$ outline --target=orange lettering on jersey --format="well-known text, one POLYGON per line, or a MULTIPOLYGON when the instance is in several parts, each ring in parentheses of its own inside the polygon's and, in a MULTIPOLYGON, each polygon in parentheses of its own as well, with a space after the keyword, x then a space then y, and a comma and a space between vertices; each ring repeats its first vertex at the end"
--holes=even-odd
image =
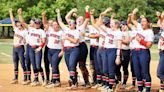
POLYGON ((55 34, 51 34, 48 36, 56 38, 60 39, 59 38, 61 37, 55 34))
POLYGON ((70 34, 66 34, 66 36, 73 38, 74 38, 74 36, 70 34))

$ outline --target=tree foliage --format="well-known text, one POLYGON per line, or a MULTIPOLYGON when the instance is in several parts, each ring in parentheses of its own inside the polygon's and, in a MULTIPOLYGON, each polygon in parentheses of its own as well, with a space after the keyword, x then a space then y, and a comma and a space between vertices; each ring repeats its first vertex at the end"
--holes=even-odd
POLYGON ((111 7, 113 8, 113 10, 116 14, 116 18, 120 19, 121 20, 125 20, 127 17, 128 13, 130 13, 133 9, 137 7, 140 10, 138 15, 142 15, 140 14, 150 17, 153 21, 154 22, 158 20, 155 18, 155 12, 158 11, 163 11, 164 1, 164 0, 0 0, 1 1, 0 6, 0 19, 5 19, 3 18, 9 17, 8 10, 9 8, 13 8, 14 13, 15 17, 17 14, 17 10, 18 8, 22 8, 24 12, 23 13, 25 20, 27 21, 31 18, 35 17, 37 18, 41 18, 41 13, 44 11, 46 11, 48 19, 51 18, 56 18, 56 13, 53 11, 57 8, 61 9, 62 14, 61 12, 63 19, 64 17, 68 11, 75 7, 78 8, 78 14, 80 15, 84 15, 85 5, 90 5, 92 9, 94 8, 96 9, 96 13, 95 16, 98 17, 100 12, 104 11, 106 8, 111 7))

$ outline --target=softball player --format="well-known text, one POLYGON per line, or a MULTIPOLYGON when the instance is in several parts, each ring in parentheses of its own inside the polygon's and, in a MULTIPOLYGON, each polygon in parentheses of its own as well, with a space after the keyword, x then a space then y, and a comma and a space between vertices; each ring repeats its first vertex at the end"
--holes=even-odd
MULTIPOLYGON (((88 8, 89 10, 89 6, 86 6, 86 19, 84 20, 83 16, 81 16, 76 19, 76 24, 77 22, 76 26, 76 29, 80 32, 81 36, 80 34, 80 40, 79 40, 80 42, 79 47, 80 51, 80 55, 78 59, 79 67, 82 73, 85 84, 83 85, 88 88, 89 87, 90 87, 89 77, 89 73, 86 67, 86 61, 88 53, 87 45, 86 45, 84 37, 85 30, 90 18, 88 8)), ((72 14, 77 11, 77 9, 73 9, 66 15, 66 19, 67 23, 68 23, 72 14)))
POLYGON ((163 19, 164 15, 164 11, 161 15, 157 13, 157 17, 159 18, 158 22, 157 22, 160 27, 162 31, 158 44, 158 46, 160 58, 157 70, 157 75, 161 82, 160 89, 160 91, 158 92, 164 92, 164 68, 163 70, 164 62, 164 58, 163 57, 164 53, 163 49, 164 51, 164 30, 163 32, 164 28, 164 23, 163 19))
POLYGON ((130 59, 130 50, 129 45, 130 41, 130 37, 128 29, 127 22, 126 21, 122 21, 121 24, 121 31, 123 36, 122 43, 122 51, 121 60, 121 64, 119 65, 117 65, 116 76, 117 76, 117 80, 122 83, 122 87, 125 88, 128 78, 129 75, 128 68, 129 63, 130 59), (122 79, 122 75, 120 70, 122 65, 123 69, 123 84, 121 80, 122 79))
POLYGON ((40 73, 42 77, 43 83, 44 81, 44 75, 43 70, 41 66, 42 54, 42 48, 44 47, 46 39, 46 35, 44 31, 41 29, 40 30, 41 22, 39 19, 35 19, 34 24, 35 22, 34 27, 35 28, 30 28, 29 31, 29 46, 30 44, 29 50, 30 60, 32 64, 35 77, 34 81, 30 84, 33 86, 36 86, 40 84, 38 78, 38 74, 40 71, 40 73))
POLYGON ((150 61, 151 59, 150 52, 149 48, 151 47, 153 43, 154 35, 152 29, 150 27, 150 20, 147 18, 142 18, 141 20, 141 24, 136 21, 135 19, 135 15, 137 12, 135 8, 132 13, 132 15, 131 19, 132 23, 136 26, 136 31, 137 31, 135 36, 133 40, 132 41, 134 45, 133 44, 132 51, 132 60, 134 64, 134 69, 136 77, 137 77, 138 91, 141 92, 143 91, 143 85, 144 87, 143 79, 147 80, 146 81, 145 83, 146 91, 146 92, 150 92, 151 88, 151 78, 149 70, 150 72, 150 61))
POLYGON ((31 19, 29 25, 26 24, 23 18, 22 14, 22 10, 20 7, 18 10, 18 16, 20 21, 24 27, 28 29, 28 33, 26 37, 25 36, 26 42, 26 49, 25 60, 27 72, 27 81, 23 83, 23 85, 27 85, 31 83, 31 63, 29 53, 29 47, 30 49, 29 42, 29 38, 28 40, 29 36, 29 29, 35 28, 34 27, 34 20, 36 19, 31 19))
POLYGON ((104 25, 105 30, 108 30, 105 32, 107 32, 105 40, 105 42, 104 46, 107 50, 106 49, 107 61, 108 67, 109 67, 111 68, 108 68, 109 80, 109 88, 107 90, 110 92, 114 90, 112 88, 115 82, 116 68, 116 63, 117 65, 120 64, 120 55, 122 43, 122 34, 119 28, 119 21, 115 20, 111 20, 110 25, 111 28, 106 28, 104 25))
POLYGON ((61 85, 60 82, 60 75, 59 68, 59 64, 62 58, 63 52, 63 48, 62 39, 63 31, 60 30, 58 23, 54 21, 53 24, 53 30, 49 30, 47 34, 50 36, 47 37, 48 41, 47 45, 48 49, 48 56, 50 63, 51 61, 52 71, 52 79, 51 84, 46 86, 46 88, 50 88, 57 87, 61 85))
POLYGON ((50 63, 50 62, 48 58, 48 51, 47 42, 48 44, 49 31, 53 30, 53 22, 54 22, 51 18, 48 22, 47 24, 46 14, 44 11, 42 14, 42 21, 44 28, 44 29, 46 33, 47 41, 44 51, 44 63, 46 76, 46 80, 43 84, 42 86, 46 86, 50 81, 49 77, 50 73, 50 67, 49 69, 50 65, 49 67, 50 63))
POLYGON ((14 72, 15 76, 12 82, 10 83, 13 84, 17 84, 18 82, 18 71, 19 59, 21 64, 24 74, 24 77, 23 82, 27 81, 26 69, 25 62, 24 52, 25 50, 24 51, 25 38, 27 34, 27 30, 25 29, 19 21, 15 23, 14 17, 12 11, 12 9, 9 10, 10 17, 12 24, 14 32, 14 36, 13 47, 13 58, 14 68, 14 72))
POLYGON ((77 62, 79 55, 79 46, 78 48, 79 44, 80 34, 78 30, 74 28, 76 28, 76 22, 74 20, 70 20, 68 24, 69 24, 69 27, 68 27, 63 23, 61 18, 60 11, 59 9, 56 9, 57 14, 58 22, 60 26, 65 33, 64 34, 64 52, 66 53, 64 53, 66 64, 70 74, 70 79, 72 82, 71 88, 70 86, 68 89, 77 89, 77 76, 76 67, 78 62, 77 62))
POLYGON ((98 42, 99 34, 97 33, 99 33, 96 28, 95 28, 91 25, 89 25, 87 26, 89 31, 89 35, 86 37, 90 38, 90 66, 92 74, 93 84, 92 82, 93 85, 96 84, 96 72, 95 67, 96 69, 95 64, 95 63, 97 59, 97 53, 96 55, 98 47, 98 42))

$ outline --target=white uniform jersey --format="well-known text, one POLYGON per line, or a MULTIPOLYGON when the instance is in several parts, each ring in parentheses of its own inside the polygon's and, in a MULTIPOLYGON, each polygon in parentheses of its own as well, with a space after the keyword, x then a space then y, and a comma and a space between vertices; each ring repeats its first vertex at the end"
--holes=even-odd
MULTIPOLYGON (((99 33, 98 30, 91 25, 88 25, 89 33, 89 35, 95 35, 99 33)), ((97 38, 90 38, 90 45, 98 46, 99 42, 99 39, 97 38)))
MULTIPOLYGON (((154 34, 153 31, 151 29, 144 30, 142 29, 141 24, 138 24, 138 26, 137 27, 139 27, 139 28, 136 29, 136 32, 134 32, 135 33, 135 36, 139 36, 142 39, 146 41, 150 41, 150 42, 153 42, 154 39, 154 34), (141 27, 141 28, 140 27, 141 27)), ((135 49, 135 48, 142 48, 142 49, 147 49, 146 47, 140 44, 139 42, 135 39, 132 40, 132 46, 131 47, 132 47, 132 49, 135 49)), ((134 29, 133 31, 135 31, 134 29)))
POLYGON ((25 36, 26 42, 26 44, 29 44, 29 30, 32 30, 34 28, 29 26, 27 32, 28 30, 26 37, 25 36))
POLYGON ((29 30, 29 39, 28 37, 29 41, 29 45, 33 46, 34 45, 38 46, 42 44, 42 39, 45 38, 46 38, 46 32, 45 34, 44 30, 40 29, 32 28, 30 29, 29 30))
POLYGON ((98 30, 100 30, 99 33, 100 37, 99 38, 99 47, 104 47, 105 42, 106 32, 100 29, 98 30))
POLYGON ((81 26, 76 26, 77 29, 80 33, 80 38, 79 39, 80 43, 83 42, 85 42, 85 37, 81 35, 81 33, 85 33, 85 29, 86 30, 84 26, 83 25, 81 26))
MULTIPOLYGON (((62 29, 64 32, 64 36, 73 38, 78 39, 80 39, 80 32, 79 31, 75 29, 76 30, 72 30, 67 27, 62 27, 62 29)), ((79 45, 79 43, 77 43, 75 44, 68 40, 64 40, 64 47, 74 47, 79 45)))
POLYGON ((53 30, 50 31, 46 34, 50 35, 46 38, 48 39, 47 47, 53 49, 62 49, 62 39, 63 31, 61 31, 61 30, 57 32, 53 30))
POLYGON ((164 47, 164 30, 161 34, 161 35, 158 42, 158 49, 160 49, 164 47))
POLYGON ((47 31, 45 31, 46 35, 46 46, 48 43, 49 32, 53 31, 53 28, 49 26, 47 31))
MULTIPOLYGON (((124 40, 126 38, 130 38, 130 32, 128 31, 122 31, 123 39, 124 40)), ((129 45, 125 44, 122 44, 122 49, 125 50, 129 50, 130 49, 129 45)))
POLYGON ((14 36, 13 45, 16 46, 24 45, 26 41, 27 31, 28 30, 20 30, 16 27, 14 27, 14 36))
POLYGON ((114 31, 110 29, 109 30, 108 28, 107 33, 105 40, 105 46, 104 44, 105 48, 117 48, 118 47, 118 43, 117 45, 118 41, 118 40, 122 40, 122 32, 120 30, 116 30, 114 31))

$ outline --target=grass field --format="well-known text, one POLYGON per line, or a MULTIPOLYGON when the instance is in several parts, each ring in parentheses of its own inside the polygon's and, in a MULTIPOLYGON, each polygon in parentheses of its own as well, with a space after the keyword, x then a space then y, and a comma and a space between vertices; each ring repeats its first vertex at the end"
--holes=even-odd
MULTIPOLYGON (((5 64, 8 63, 6 64, 12 63, 12 39, 0 39, 0 56, 1 60, 0 58, 0 64, 5 64)), ((152 61, 158 61, 159 59, 159 52, 157 48, 157 45, 156 44, 152 46, 151 51, 152 61)), ((89 61, 89 57, 88 56, 87 61, 89 61)), ((88 46, 89 48, 89 43, 88 46)))

